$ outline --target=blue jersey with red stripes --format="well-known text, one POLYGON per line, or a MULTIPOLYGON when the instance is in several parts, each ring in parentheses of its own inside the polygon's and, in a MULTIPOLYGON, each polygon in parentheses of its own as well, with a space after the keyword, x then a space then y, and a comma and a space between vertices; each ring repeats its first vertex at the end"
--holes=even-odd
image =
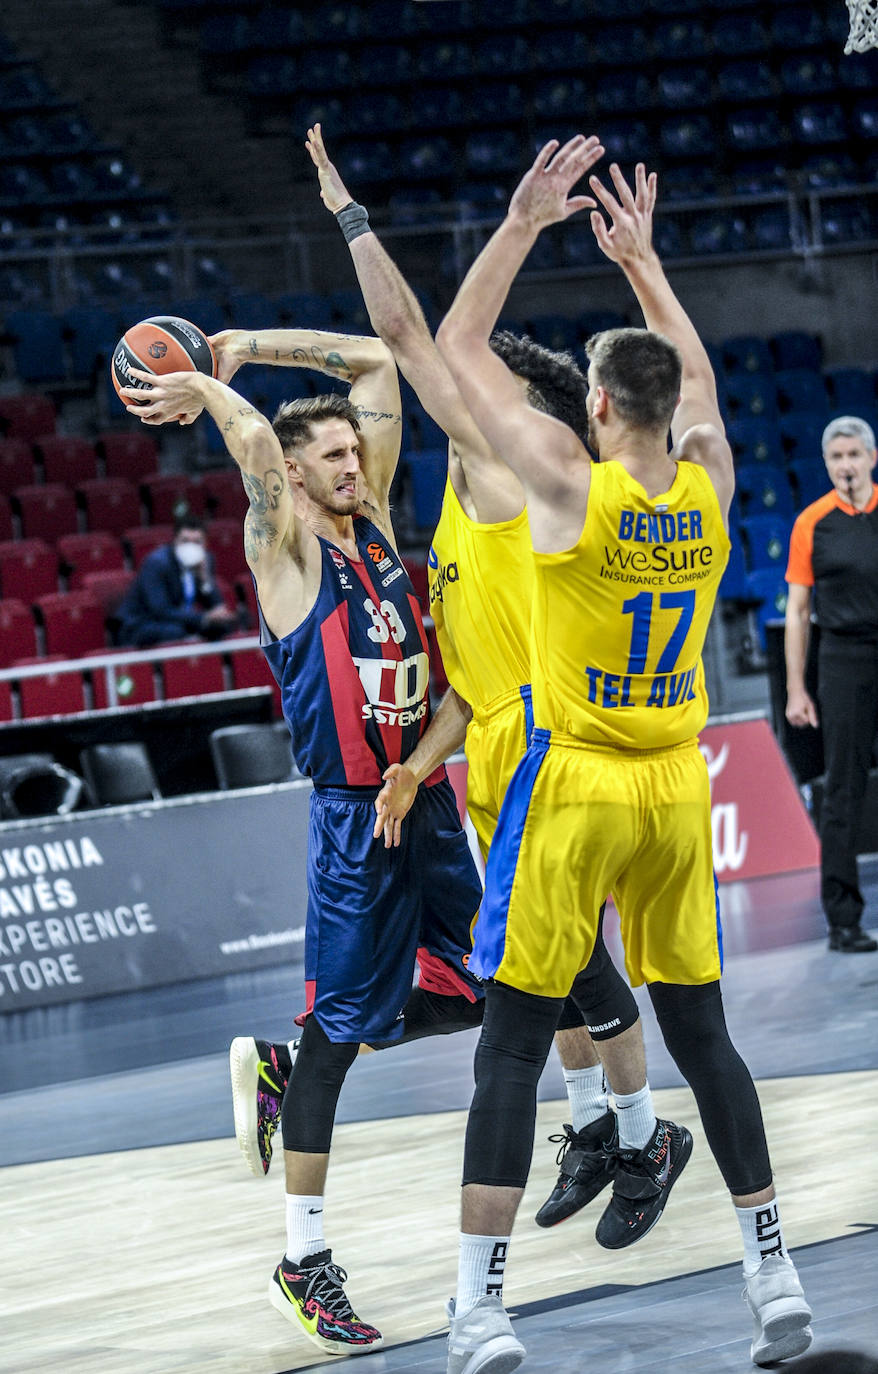
MULTIPOLYGON (((281 690, 283 711, 291 732, 293 754, 299 769, 319 787, 381 786, 383 772, 390 764, 406 760, 429 721, 429 655, 419 604, 402 562, 380 530, 366 516, 353 517, 359 561, 318 535, 322 557, 321 585, 314 606, 299 628, 278 640, 262 621, 262 648, 281 690)), ((445 774, 442 768, 428 783, 445 774)))

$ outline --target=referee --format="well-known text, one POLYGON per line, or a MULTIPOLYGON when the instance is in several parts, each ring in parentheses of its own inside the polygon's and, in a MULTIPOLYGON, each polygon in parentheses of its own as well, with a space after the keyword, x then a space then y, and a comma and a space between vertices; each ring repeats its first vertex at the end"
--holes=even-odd
POLYGON ((824 743, 826 771, 821 821, 821 898, 829 929, 829 949, 844 952, 868 952, 878 950, 878 943, 860 926, 864 905, 857 872, 857 832, 878 723, 878 488, 871 479, 877 456, 872 426, 858 417, 845 416, 832 420, 822 435, 823 456, 833 490, 803 510, 793 526, 786 577, 789 585, 785 630, 787 689, 786 719, 794 726, 818 726, 818 710, 805 688, 804 676, 813 596, 815 619, 821 630, 818 660, 818 696, 824 743))

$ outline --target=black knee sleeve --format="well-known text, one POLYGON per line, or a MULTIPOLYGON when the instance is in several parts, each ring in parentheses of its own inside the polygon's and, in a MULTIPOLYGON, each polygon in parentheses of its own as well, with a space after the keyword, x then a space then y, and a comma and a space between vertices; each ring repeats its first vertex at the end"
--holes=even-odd
POLYGON ((579 1018, 566 1024, 567 1003, 559 1023, 559 1030, 584 1024, 594 1042, 611 1039, 636 1023, 639 1017, 639 1010, 631 989, 614 964, 607 950, 602 934, 603 912, 602 908, 595 947, 588 964, 577 976, 571 989, 568 1004, 572 1001, 578 1010, 579 1018))
POLYGON ((731 1042, 725 1020, 719 981, 704 985, 692 986, 652 983, 648 989, 666 1047, 695 1096, 707 1140, 725 1182, 731 1193, 740 1196, 762 1191, 773 1180, 759 1101, 750 1072, 731 1042))
POLYGON ((557 1025, 563 1001, 520 992, 503 984, 492 983, 486 990, 484 1022, 474 1061, 475 1091, 468 1119, 464 1157, 463 1184, 475 1183, 503 1187, 525 1187, 533 1148, 537 1087, 557 1025))
POLYGON ((481 1025, 484 1013, 484 998, 479 998, 473 1003, 463 995, 448 995, 436 993, 421 987, 414 987, 403 1009, 403 1035, 393 1041, 373 1042, 370 1047, 379 1050, 430 1036, 451 1034, 481 1025))
POLYGON ((314 1016, 310 1014, 306 1021, 292 1073, 283 1096, 281 1116, 281 1127, 284 1149, 306 1153, 324 1154, 329 1152, 338 1097, 347 1072, 358 1053, 358 1043, 332 1043, 314 1016))

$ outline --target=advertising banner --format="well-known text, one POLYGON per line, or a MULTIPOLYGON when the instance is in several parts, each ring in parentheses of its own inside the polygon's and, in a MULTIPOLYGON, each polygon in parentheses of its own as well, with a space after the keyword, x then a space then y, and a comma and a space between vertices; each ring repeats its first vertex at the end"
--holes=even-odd
POLYGON ((302 960, 306 904, 305 861, 310 785, 299 782, 234 794, 218 794, 175 801, 0 826, 0 1013, 116 992, 302 960))

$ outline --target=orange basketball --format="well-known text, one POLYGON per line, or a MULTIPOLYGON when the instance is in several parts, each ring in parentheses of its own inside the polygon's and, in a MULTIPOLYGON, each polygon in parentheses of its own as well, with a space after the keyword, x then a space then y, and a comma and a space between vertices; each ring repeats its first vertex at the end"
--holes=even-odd
POLYGON ((114 349, 111 364, 111 378, 118 394, 121 387, 130 386, 147 389, 149 384, 130 377, 130 368, 157 374, 163 374, 180 371, 199 371, 211 376, 216 376, 216 358, 208 338, 192 323, 180 317, 151 317, 136 324, 127 330, 114 349))

